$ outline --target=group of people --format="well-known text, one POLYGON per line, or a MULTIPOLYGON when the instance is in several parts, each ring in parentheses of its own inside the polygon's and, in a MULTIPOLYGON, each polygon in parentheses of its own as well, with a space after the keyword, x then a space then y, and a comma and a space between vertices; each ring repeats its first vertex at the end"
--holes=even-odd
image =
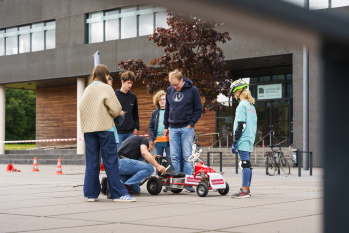
MULTIPOLYGON (((101 154, 107 177, 107 182, 110 198, 117 202, 133 202, 137 200, 132 196, 140 193, 139 182, 153 173, 155 167, 158 172, 166 174, 166 168, 157 163, 155 157, 164 155, 170 156, 175 170, 179 172, 183 172, 187 175, 191 175, 193 164, 187 159, 191 156, 194 134, 194 127, 201 116, 202 110, 201 98, 198 90, 193 84, 191 80, 183 76, 179 70, 175 70, 169 73, 169 81, 171 85, 166 92, 162 90, 156 93, 153 98, 153 102, 157 109, 153 111, 148 128, 151 139, 137 135, 139 128, 138 104, 136 95, 130 91, 136 78, 132 71, 126 71, 121 76, 121 88, 114 91, 112 87, 113 80, 106 65, 97 65, 93 70, 79 106, 81 127, 85 141, 86 167, 83 192, 88 201, 96 201, 101 191, 101 186, 99 181, 100 159, 101 154), (169 146, 157 142, 158 136, 169 136, 169 146), (155 146, 155 155, 149 153, 155 146)), ((253 106, 254 101, 248 89, 244 87, 233 90, 234 97, 242 99, 240 105, 241 112, 235 120, 234 127, 235 134, 233 146, 233 153, 239 148, 240 156, 243 160, 243 167, 251 170, 248 174, 243 172, 243 186, 236 197, 248 197, 240 194, 245 192, 250 196, 249 188, 252 174, 249 158, 252 147, 250 149, 250 142, 253 138, 254 125, 255 118, 251 118, 249 114, 256 111, 253 106), (247 99, 252 110, 246 110, 247 104, 241 105, 247 99), (246 132, 252 133, 246 137, 246 132), (247 153, 240 153, 245 149, 247 153)), ((189 186, 186 191, 195 192, 194 188, 189 186)))

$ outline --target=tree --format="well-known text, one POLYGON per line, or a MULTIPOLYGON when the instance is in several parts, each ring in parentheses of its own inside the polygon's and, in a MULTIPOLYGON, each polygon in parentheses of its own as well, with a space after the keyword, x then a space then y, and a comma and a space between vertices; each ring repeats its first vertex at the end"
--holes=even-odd
POLYGON ((6 119, 5 136, 6 140, 26 140, 35 139, 35 132, 36 110, 36 96, 35 91, 30 91, 18 89, 12 89, 6 88, 6 119))
POLYGON ((149 37, 158 47, 164 47, 164 56, 155 59, 151 62, 151 66, 145 65, 141 59, 136 60, 121 61, 119 64, 119 69, 130 70, 135 73, 137 80, 141 80, 143 84, 147 85, 148 92, 151 93, 160 89, 164 89, 169 86, 168 73, 175 69, 179 69, 183 75, 191 79, 200 92, 201 96, 205 97, 204 108, 217 111, 223 109, 222 105, 216 101, 217 95, 222 93, 227 95, 231 82, 228 78, 228 72, 225 68, 224 53, 217 45, 218 42, 224 43, 228 40, 232 40, 227 32, 219 32, 214 29, 218 24, 194 17, 189 16, 167 11, 168 16, 167 21, 170 29, 160 28, 155 29, 154 34, 149 37))

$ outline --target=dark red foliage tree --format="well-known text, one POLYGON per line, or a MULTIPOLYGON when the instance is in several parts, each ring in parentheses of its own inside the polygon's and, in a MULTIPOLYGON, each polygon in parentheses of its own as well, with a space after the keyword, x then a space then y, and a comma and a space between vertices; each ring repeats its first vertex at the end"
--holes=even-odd
POLYGON ((222 105, 215 101, 219 93, 227 94, 231 82, 228 78, 228 72, 225 68, 225 63, 223 51, 217 45, 218 42, 224 43, 228 40, 232 40, 227 32, 219 32, 214 29, 218 24, 201 19, 167 11, 168 15, 167 22, 169 29, 161 28, 157 28, 148 40, 153 40, 158 47, 164 47, 164 56, 155 59, 151 62, 151 66, 145 65, 141 59, 135 60, 122 61, 118 64, 120 69, 129 70, 135 72, 138 81, 141 80, 147 87, 149 94, 160 89, 165 89, 169 86, 168 73, 175 69, 179 69, 184 76, 192 80, 195 86, 199 89, 200 93, 205 99, 204 108, 216 111, 222 109, 222 105))

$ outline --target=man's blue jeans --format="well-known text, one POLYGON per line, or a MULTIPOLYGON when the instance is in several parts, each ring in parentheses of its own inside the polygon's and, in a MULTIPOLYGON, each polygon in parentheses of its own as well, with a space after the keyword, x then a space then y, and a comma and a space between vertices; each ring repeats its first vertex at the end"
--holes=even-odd
MULTIPOLYGON (((244 168, 242 171, 242 187, 250 187, 251 185, 252 173, 252 169, 248 168, 244 168)), ((239 150, 238 152, 240 157, 240 160, 246 160, 250 161, 251 152, 243 151, 239 150)))
POLYGON ((167 157, 168 156, 169 158, 170 154, 170 147, 161 147, 155 146, 155 151, 156 155, 164 156, 163 155, 164 150, 165 152, 167 157))
POLYGON ((121 180, 124 184, 129 185, 134 185, 133 189, 139 193, 140 189, 138 183, 147 177, 151 175, 154 171, 154 167, 150 164, 142 161, 126 158, 120 158, 119 161, 119 168, 121 180))
POLYGON ((83 190, 84 192, 84 196, 88 198, 96 198, 99 196, 101 189, 99 178, 100 168, 99 157, 100 149, 102 152, 103 162, 108 179, 109 188, 111 193, 111 198, 114 199, 129 193, 120 180, 118 161, 115 140, 114 132, 106 131, 101 131, 99 132, 84 133, 85 145, 85 152, 86 164, 84 184, 83 190))
POLYGON ((129 134, 118 134, 119 143, 117 145, 117 151, 118 151, 123 141, 132 136, 132 133, 127 133, 129 134))
POLYGON ((174 168, 177 172, 181 172, 180 167, 181 157, 183 160, 183 172, 187 175, 192 175, 192 172, 193 164, 187 160, 192 155, 192 144, 194 136, 194 129, 192 128, 182 127, 184 128, 170 128, 169 132, 170 150, 171 159, 173 164, 174 168))

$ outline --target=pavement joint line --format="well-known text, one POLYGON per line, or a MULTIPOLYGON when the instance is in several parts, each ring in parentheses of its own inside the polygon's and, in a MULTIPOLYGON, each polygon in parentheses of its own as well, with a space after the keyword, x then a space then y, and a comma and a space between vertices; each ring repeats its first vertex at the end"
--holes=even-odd
POLYGON ((253 226, 263 224, 277 222, 281 222, 283 221, 296 219, 308 217, 323 215, 325 213, 320 213, 316 214, 306 215, 294 217, 281 219, 269 221, 262 222, 256 223, 245 225, 236 226, 232 227, 216 229, 218 231, 231 229, 236 228, 248 226, 253 226))
MULTIPOLYGON (((156 227, 160 228, 159 227, 165 228, 169 229, 167 228, 176 229, 184 229, 189 230, 202 231, 206 232, 209 230, 205 229, 197 228, 179 227, 169 226, 164 226, 148 224, 144 224, 129 222, 121 222, 120 224, 130 225, 147 226, 152 227, 156 227)), ((182 215, 176 215, 179 216, 184 216, 182 215)), ((156 217, 155 219, 157 219, 156 217)))
MULTIPOLYGON (((12 232, 10 231, 6 233, 10 233, 27 232, 35 232, 49 230, 58 230, 65 229, 69 228, 68 229, 80 227, 87 227, 94 226, 98 226, 102 225, 103 226, 107 224, 109 225, 110 224, 116 224, 114 223, 107 223, 109 222, 103 223, 103 222, 100 224, 94 224, 79 226, 71 226, 63 227, 65 226, 61 227, 50 228, 40 229, 30 230, 18 231, 12 231, 12 232)), ((83 221, 87 221, 85 220, 80 220, 83 221)), ((100 222, 102 221, 98 221, 96 222, 100 222)), ((89 222, 91 222, 90 220, 89 222)))

